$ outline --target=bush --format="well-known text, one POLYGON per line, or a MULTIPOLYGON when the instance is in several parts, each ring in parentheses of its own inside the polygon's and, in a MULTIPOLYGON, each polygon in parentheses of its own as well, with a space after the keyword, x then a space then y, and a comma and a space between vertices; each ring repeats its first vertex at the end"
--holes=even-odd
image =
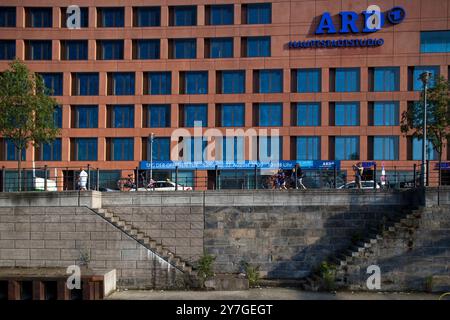
POLYGON ((336 286, 335 281, 335 273, 336 269, 334 265, 332 265, 327 262, 322 262, 319 269, 320 273, 320 275, 323 281, 323 285, 325 290, 330 291, 334 290, 336 286))
POLYGON ((204 287, 204 282, 210 278, 214 276, 213 268, 213 264, 216 258, 215 256, 204 254, 198 261, 197 270, 198 268, 198 275, 200 282, 201 286, 204 287))
POLYGON ((249 285, 250 287, 254 287, 258 286, 260 278, 260 274, 259 272, 260 266, 253 266, 246 262, 241 262, 243 268, 247 278, 249 281, 249 285))

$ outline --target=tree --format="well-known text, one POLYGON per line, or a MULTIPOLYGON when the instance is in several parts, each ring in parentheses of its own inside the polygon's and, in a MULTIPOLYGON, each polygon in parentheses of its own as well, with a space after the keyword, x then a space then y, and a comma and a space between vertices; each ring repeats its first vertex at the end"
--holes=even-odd
MULTIPOLYGON (((427 139, 431 144, 433 148, 439 155, 439 169, 441 166, 441 162, 443 150, 446 141, 450 141, 450 110, 449 106, 450 100, 450 85, 448 80, 441 76, 434 79, 435 86, 427 91, 427 139)), ((402 115, 401 130, 405 135, 412 132, 412 136, 423 140, 424 123, 423 125, 424 97, 422 91, 421 98, 421 102, 412 104, 402 115)), ((441 178, 439 175, 439 185, 441 178)))
POLYGON ((53 98, 49 96, 49 90, 45 86, 42 77, 29 70, 26 65, 16 59, 10 64, 10 68, 0 74, 0 135, 9 140, 14 144, 17 158, 18 178, 18 190, 21 191, 21 173, 22 151, 27 149, 31 145, 38 145, 41 143, 49 143, 53 141, 59 133, 59 129, 55 125, 53 117, 57 102, 53 98))

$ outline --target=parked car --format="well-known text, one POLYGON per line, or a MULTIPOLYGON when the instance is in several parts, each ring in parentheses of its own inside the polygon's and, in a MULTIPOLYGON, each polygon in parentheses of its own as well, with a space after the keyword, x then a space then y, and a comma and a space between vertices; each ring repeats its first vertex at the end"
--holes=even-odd
MULTIPOLYGON (((154 188, 144 188, 142 187, 138 188, 138 191, 175 191, 176 189, 176 185, 174 182, 170 181, 156 181, 155 186, 154 188)), ((178 184, 178 191, 193 191, 192 187, 188 187, 178 184)), ((131 191, 136 191, 134 188, 129 190, 131 191)))
MULTIPOLYGON (((357 186, 355 181, 351 181, 337 188, 340 189, 357 189, 357 186)), ((362 189, 373 189, 374 187, 374 181, 372 180, 370 181, 363 181, 362 184, 362 189)), ((380 186, 377 182, 376 187, 376 189, 380 189, 380 186)))

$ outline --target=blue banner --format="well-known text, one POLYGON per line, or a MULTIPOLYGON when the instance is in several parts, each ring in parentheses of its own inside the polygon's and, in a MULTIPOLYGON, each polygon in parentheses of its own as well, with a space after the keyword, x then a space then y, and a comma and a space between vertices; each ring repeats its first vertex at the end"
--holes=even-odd
POLYGON ((216 168, 221 170, 228 169, 239 169, 243 170, 250 169, 260 169, 264 169, 268 170, 273 169, 292 169, 297 163, 304 169, 334 169, 334 165, 338 171, 340 168, 340 161, 323 161, 319 160, 315 161, 295 161, 285 160, 270 162, 250 161, 246 161, 235 162, 213 161, 194 161, 190 162, 178 161, 153 161, 152 163, 149 161, 141 161, 139 167, 140 170, 147 170, 151 169, 156 170, 174 170, 178 167, 179 170, 215 170, 216 168))

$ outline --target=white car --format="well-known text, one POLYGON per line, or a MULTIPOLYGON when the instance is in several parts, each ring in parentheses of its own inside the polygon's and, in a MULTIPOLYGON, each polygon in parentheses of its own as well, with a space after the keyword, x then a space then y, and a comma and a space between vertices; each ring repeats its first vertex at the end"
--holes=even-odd
MULTIPOLYGON (((355 181, 351 181, 351 182, 345 184, 337 188, 340 189, 357 189, 357 186, 355 181)), ((363 181, 362 184, 362 189, 374 189, 374 182, 373 180, 371 181, 363 181)), ((376 189, 380 189, 380 186, 377 182, 376 187, 376 189)))
MULTIPOLYGON (((138 188, 138 191, 176 191, 176 185, 174 182, 170 181, 156 181, 155 186, 154 188, 144 188, 142 187, 138 188)), ((188 187, 178 184, 178 191, 193 191, 192 187, 188 187)), ((129 190, 131 191, 136 191, 134 188, 129 190)))

